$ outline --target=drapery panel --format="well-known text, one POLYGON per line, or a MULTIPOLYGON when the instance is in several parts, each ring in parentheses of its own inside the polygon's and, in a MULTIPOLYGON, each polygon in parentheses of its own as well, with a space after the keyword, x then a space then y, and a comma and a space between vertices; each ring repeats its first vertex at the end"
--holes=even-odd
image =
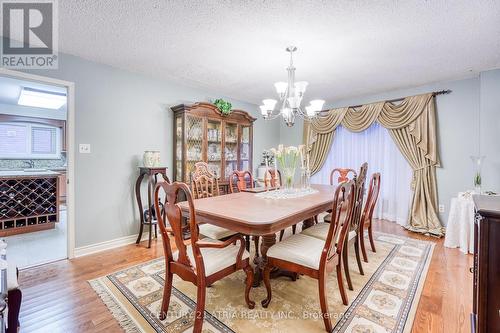
POLYGON ((437 141, 434 94, 430 93, 405 98, 401 103, 381 102, 367 104, 357 108, 348 107, 330 110, 326 116, 304 123, 304 137, 306 146, 310 154, 311 170, 313 174, 321 169, 327 157, 334 138, 335 128, 341 124, 352 132, 360 132, 367 129, 372 123, 376 121, 389 130, 400 151, 413 169, 412 194, 411 207, 406 228, 413 231, 441 236, 445 233, 436 211, 437 203, 437 191, 435 167, 439 165, 439 158, 437 148, 437 141))

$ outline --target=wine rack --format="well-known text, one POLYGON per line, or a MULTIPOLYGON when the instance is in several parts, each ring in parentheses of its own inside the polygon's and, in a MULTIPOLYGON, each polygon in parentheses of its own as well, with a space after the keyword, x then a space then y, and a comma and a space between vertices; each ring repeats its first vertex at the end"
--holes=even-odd
POLYGON ((54 228, 55 223, 59 221, 58 186, 58 177, 53 175, 47 176, 39 175, 37 176, 14 176, 0 177, 0 237, 54 228))

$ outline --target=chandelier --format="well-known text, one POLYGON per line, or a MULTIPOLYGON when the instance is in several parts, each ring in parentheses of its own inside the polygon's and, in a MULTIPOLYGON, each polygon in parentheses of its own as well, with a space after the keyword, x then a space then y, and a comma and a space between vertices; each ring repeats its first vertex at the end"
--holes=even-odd
POLYGON ((278 101, 274 99, 263 99, 263 103, 260 107, 261 113, 264 119, 268 120, 277 118, 279 115, 283 118, 287 126, 290 127, 294 126, 296 116, 299 116, 305 119, 310 119, 318 117, 322 109, 325 102, 324 100, 313 100, 309 102, 311 104, 302 109, 301 104, 302 100, 308 84, 306 81, 299 81, 295 82, 295 68, 293 64, 293 53, 298 49, 294 46, 290 46, 285 49, 290 53, 290 63, 287 69, 288 75, 288 82, 277 82, 274 84, 279 98, 280 106, 278 110, 274 110, 278 101))

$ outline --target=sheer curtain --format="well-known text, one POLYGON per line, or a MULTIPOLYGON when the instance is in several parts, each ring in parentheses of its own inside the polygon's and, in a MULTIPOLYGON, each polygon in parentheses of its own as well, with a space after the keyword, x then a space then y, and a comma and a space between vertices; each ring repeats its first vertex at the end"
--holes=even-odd
POLYGON ((358 133, 352 132, 339 125, 335 132, 332 146, 324 165, 311 179, 311 183, 322 184, 329 184, 329 178, 331 170, 337 167, 344 168, 351 168, 359 172, 360 165, 364 162, 368 162, 368 171, 366 187, 368 187, 370 175, 375 172, 381 172, 381 185, 379 199, 374 214, 374 218, 380 218, 396 222, 401 225, 406 225, 410 206, 412 173, 410 166, 396 146, 387 129, 375 122, 366 130, 358 133))

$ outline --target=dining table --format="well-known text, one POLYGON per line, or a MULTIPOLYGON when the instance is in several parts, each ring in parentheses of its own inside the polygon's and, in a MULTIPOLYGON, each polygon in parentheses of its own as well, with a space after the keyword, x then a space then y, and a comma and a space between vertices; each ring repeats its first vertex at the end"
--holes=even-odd
MULTIPOLYGON (((224 195, 193 200, 197 224, 208 223, 231 230, 244 235, 255 236, 260 236, 262 240, 260 248, 261 255, 257 255, 253 258, 256 265, 256 278, 253 283, 258 286, 262 280, 262 272, 267 260, 266 254, 269 248, 276 243, 277 233, 302 221, 302 230, 314 225, 314 217, 332 208, 335 190, 336 186, 328 185, 311 185, 312 191, 304 196, 285 198, 267 198, 258 193, 246 192, 241 192, 224 195)), ((295 280, 297 275, 289 272, 276 270, 272 273, 272 277, 287 276, 295 280)), ((186 201, 178 203, 184 217, 189 218, 189 207, 186 201)))

